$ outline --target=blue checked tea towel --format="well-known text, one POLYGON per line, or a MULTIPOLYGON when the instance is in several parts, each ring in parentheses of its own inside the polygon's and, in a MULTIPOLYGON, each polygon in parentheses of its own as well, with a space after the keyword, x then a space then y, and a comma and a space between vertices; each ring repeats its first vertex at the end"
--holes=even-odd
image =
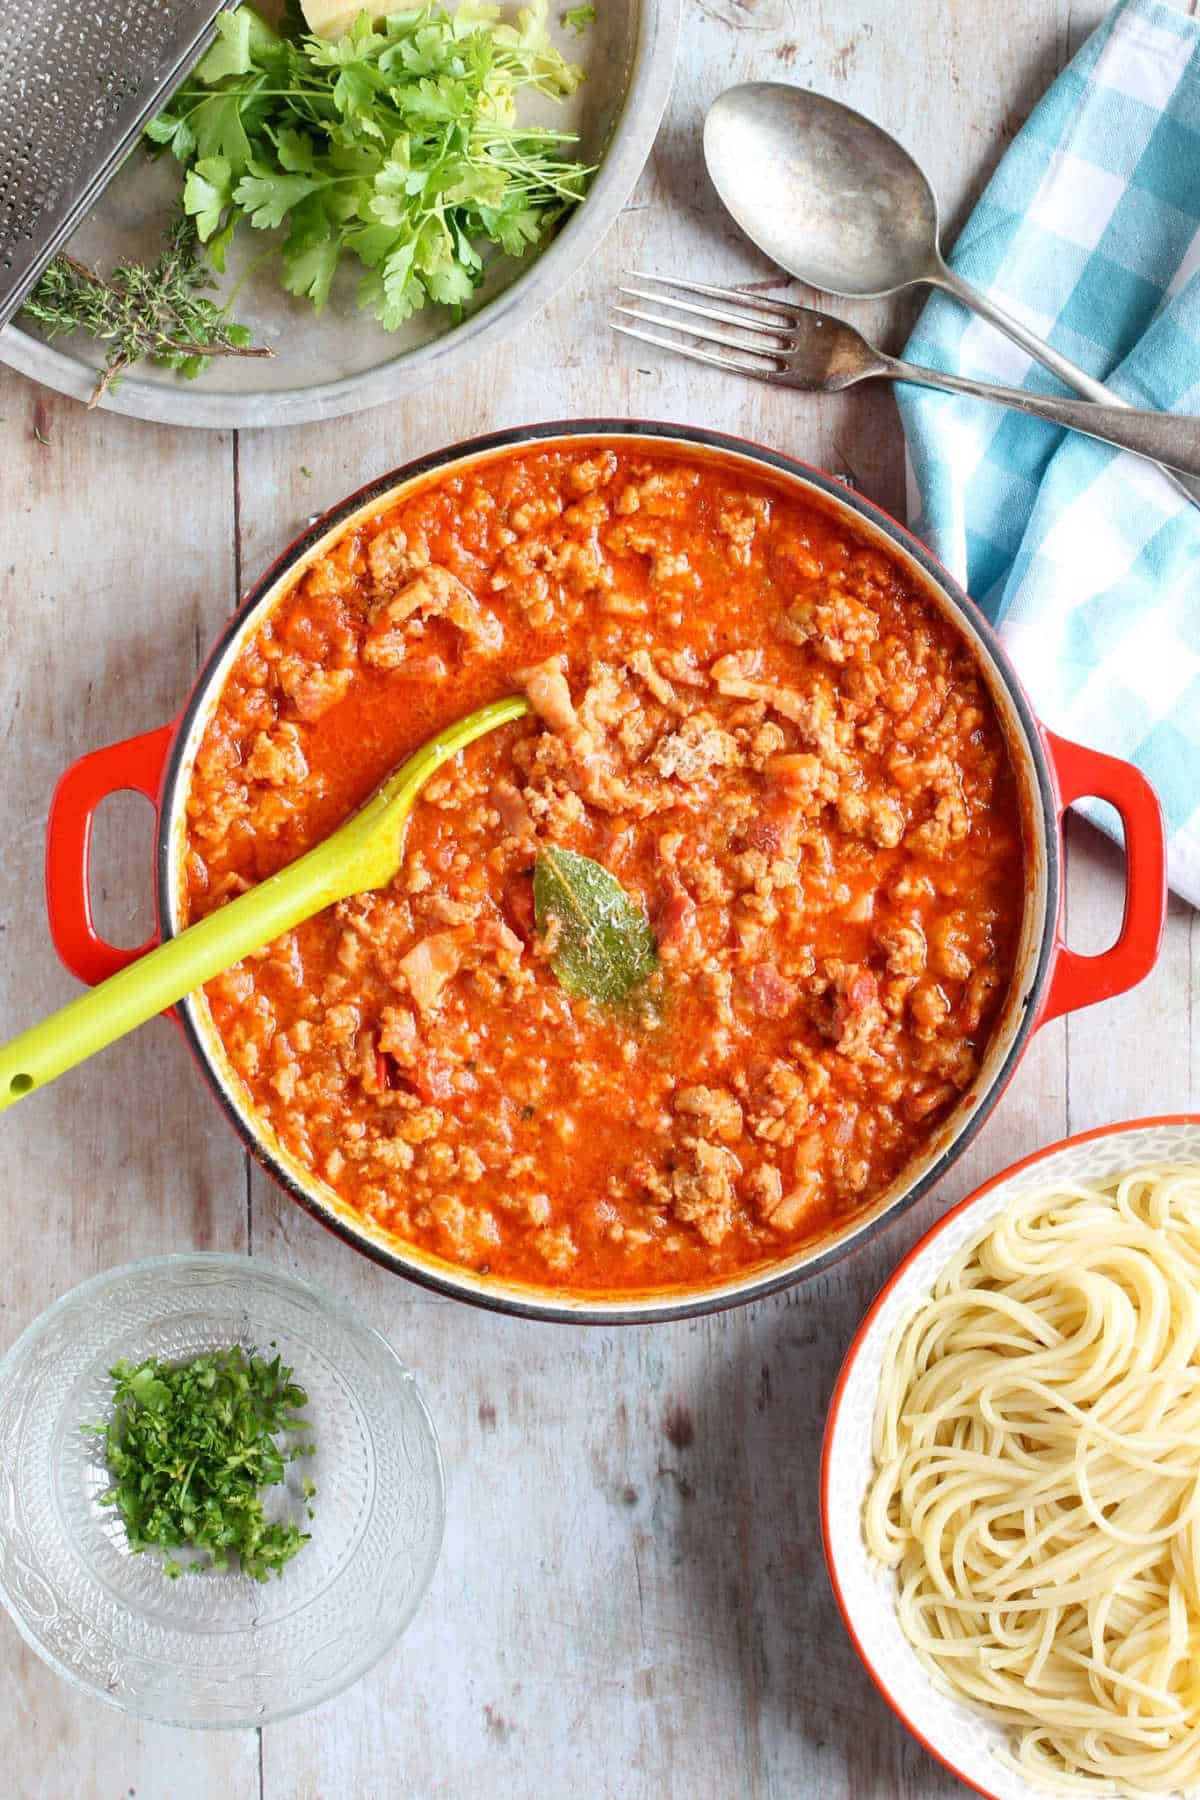
MULTIPOLYGON (((1166 811, 1172 886, 1200 905, 1200 514, 1157 468, 1125 453, 988 404, 898 387, 910 458, 909 523, 969 591, 998 629, 1044 722, 1064 735, 1135 762, 1154 783, 1166 811)), ((1126 0, 1107 17, 1042 100, 1008 150, 955 246, 951 265, 1051 345, 1135 405, 1200 415, 1200 25, 1159 0, 1126 0)), ((1044 392, 1062 392, 1053 378, 1000 332, 939 294, 927 304, 905 353, 912 361, 1044 392)))

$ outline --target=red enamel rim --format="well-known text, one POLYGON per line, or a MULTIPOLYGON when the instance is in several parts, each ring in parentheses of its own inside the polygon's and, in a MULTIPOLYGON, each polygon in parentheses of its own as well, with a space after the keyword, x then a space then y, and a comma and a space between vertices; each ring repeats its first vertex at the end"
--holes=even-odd
POLYGON ((292 1174, 230 1096, 185 1000, 172 1013, 202 1074, 244 1146, 285 1191, 323 1225, 383 1266, 429 1288, 487 1308, 541 1319, 610 1325, 696 1316, 757 1299, 814 1276, 878 1232, 923 1196, 982 1129, 1008 1083, 1033 1031, 1048 1018, 1124 991, 1148 974, 1156 957, 1166 911, 1162 816, 1151 787, 1133 767, 1056 738, 1039 724, 1004 648, 972 601, 929 552, 882 509, 809 464, 745 439, 687 426, 636 420, 548 421, 489 434, 427 454, 362 486, 309 525, 244 596, 214 645, 179 716, 169 726, 91 753, 67 770, 54 794, 47 833, 46 878, 52 934, 61 957, 82 980, 93 983, 128 962, 131 954, 100 942, 91 920, 87 853, 92 817, 104 794, 127 786, 141 791, 157 805, 156 894, 160 935, 170 935, 172 885, 172 828, 190 729, 245 624, 315 544, 369 504, 446 469, 514 449, 574 440, 615 438, 688 445, 763 466, 806 488, 842 515, 858 516, 914 564, 976 644, 1012 708, 1014 749, 1040 802, 1045 876, 1044 912, 1032 938, 1010 1043, 972 1109, 921 1174, 876 1214, 836 1239, 732 1282, 635 1298, 563 1295, 506 1285, 488 1291, 464 1284, 460 1273, 370 1237, 328 1207, 320 1194, 292 1174), (1124 821, 1127 865, 1124 919, 1117 941, 1099 956, 1077 957, 1061 939, 1062 813, 1083 793, 1110 798, 1124 821))
POLYGON ((1006 1181, 1061 1151, 1099 1139, 1157 1127, 1200 1124, 1200 1113, 1184 1112, 1126 1120, 1074 1134, 1046 1146, 1007 1166, 973 1191, 945 1214, 917 1241, 885 1281, 859 1325, 844 1358, 829 1405, 823 1437, 820 1484, 821 1533, 826 1568, 843 1624, 857 1655, 881 1696, 913 1737, 942 1766, 986 1800, 1000 1800, 996 1794, 935 1747, 900 1705, 856 1630, 842 1590, 831 1545, 829 1487, 833 1439, 846 1386, 858 1356, 883 1305, 915 1259, 945 1231, 950 1223, 1006 1181))

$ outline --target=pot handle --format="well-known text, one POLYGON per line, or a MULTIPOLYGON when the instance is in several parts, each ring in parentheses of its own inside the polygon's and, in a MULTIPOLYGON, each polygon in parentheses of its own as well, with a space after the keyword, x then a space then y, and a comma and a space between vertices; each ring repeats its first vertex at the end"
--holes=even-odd
POLYGON ((1038 1020, 1039 1026, 1061 1015, 1120 994, 1137 985, 1151 972, 1159 952, 1167 914, 1165 819, 1156 792, 1146 777, 1131 763, 1071 742, 1043 728, 1043 734, 1056 777, 1061 816, 1076 799, 1093 796, 1109 802, 1120 815, 1124 832, 1126 873, 1124 909, 1119 936, 1108 950, 1092 956, 1072 951, 1058 933, 1054 965, 1046 1001, 1038 1020))
POLYGON ((62 963, 84 983, 94 986, 136 960, 157 943, 157 934, 139 948, 117 948, 100 939, 94 927, 91 908, 89 853, 93 818, 101 802, 112 793, 129 790, 141 793, 157 806, 160 780, 175 726, 167 725, 87 754, 71 765, 60 778, 51 801, 47 832, 45 874, 48 917, 52 940, 62 963))

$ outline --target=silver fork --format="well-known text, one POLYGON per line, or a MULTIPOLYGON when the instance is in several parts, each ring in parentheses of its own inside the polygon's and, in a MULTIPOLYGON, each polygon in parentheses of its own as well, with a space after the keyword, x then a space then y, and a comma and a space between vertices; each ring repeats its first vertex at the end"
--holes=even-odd
POLYGON ((808 392, 835 392, 869 378, 881 378, 991 401, 1084 434, 1189 475, 1200 475, 1200 418, 1041 395, 929 369, 890 357, 868 343, 856 329, 829 314, 790 302, 752 297, 732 289, 630 270, 618 290, 622 298, 642 302, 656 309, 612 303, 618 317, 661 328, 657 333, 614 322, 614 331, 709 365, 808 392), (678 293, 721 302, 720 308, 674 297, 678 293))

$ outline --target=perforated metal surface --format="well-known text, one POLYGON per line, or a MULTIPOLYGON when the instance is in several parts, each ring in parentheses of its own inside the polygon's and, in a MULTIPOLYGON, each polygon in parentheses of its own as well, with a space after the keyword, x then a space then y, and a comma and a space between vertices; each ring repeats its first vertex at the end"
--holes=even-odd
POLYGON ((202 51, 218 17, 234 0, 32 0, 0 0, 0 327, 13 316, 30 287, 124 157, 140 129, 202 51))

